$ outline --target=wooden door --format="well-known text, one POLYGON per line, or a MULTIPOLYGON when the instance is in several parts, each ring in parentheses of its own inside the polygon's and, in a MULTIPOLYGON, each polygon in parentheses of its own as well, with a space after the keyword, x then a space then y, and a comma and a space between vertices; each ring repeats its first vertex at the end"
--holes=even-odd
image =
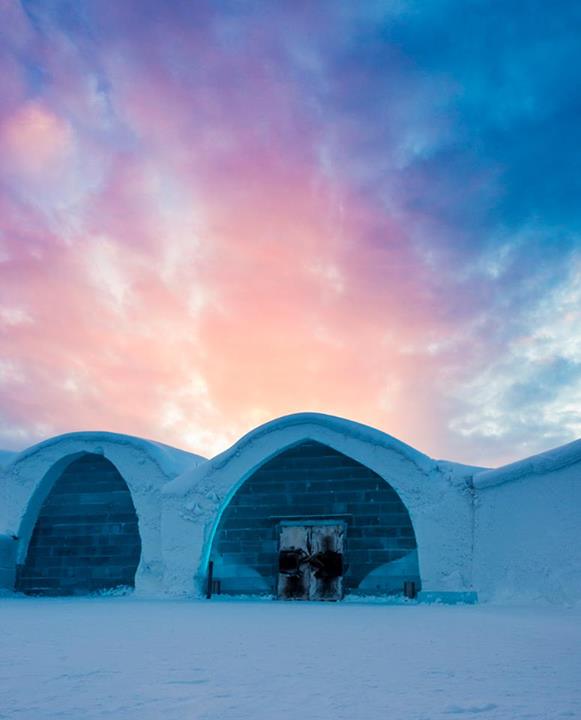
POLYGON ((344 528, 343 524, 331 525, 312 526, 310 536, 310 573, 309 600, 340 600, 343 596, 343 562, 344 540, 344 528))
POLYGON ((309 600, 310 570, 308 563, 310 530, 307 526, 291 525, 283 525, 280 529, 279 556, 278 597, 282 599, 309 600))
POLYGON ((296 524, 282 525, 280 529, 279 556, 279 569, 277 589, 279 599, 310 600, 340 600, 343 595, 343 576, 344 524, 302 525, 296 524))

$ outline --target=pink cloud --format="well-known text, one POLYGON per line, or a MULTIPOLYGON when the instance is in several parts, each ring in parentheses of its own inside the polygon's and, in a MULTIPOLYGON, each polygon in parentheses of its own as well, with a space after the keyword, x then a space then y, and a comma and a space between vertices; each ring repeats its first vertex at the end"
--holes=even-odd
POLYGON ((73 135, 69 124, 39 103, 27 103, 5 121, 1 130, 0 145, 6 165, 5 170, 23 176, 24 181, 30 179, 37 180, 41 175, 48 174, 55 179, 63 170, 73 151, 73 135))
MULTIPOLYGON (((10 100, 0 117, 5 192, 0 198, 0 318, 18 310, 29 321, 0 324, 1 359, 9 369, 0 385, 0 444, 26 444, 47 433, 100 428, 152 437, 206 454, 213 453, 261 420, 297 410, 323 410, 375 425, 435 455, 452 446, 447 427, 450 409, 445 384, 457 382, 458 367, 469 358, 488 357, 483 337, 471 337, 469 299, 449 291, 451 272, 436 273, 422 252, 430 230, 445 234, 447 228, 395 203, 406 192, 395 184, 390 206, 374 192, 364 193, 351 176, 369 161, 353 154, 362 130, 325 112, 328 80, 316 54, 290 41, 289 22, 305 31, 324 20, 307 9, 228 30, 200 11, 197 24, 137 16, 128 3, 112 3, 95 21, 101 39, 72 43, 55 27, 31 46, 36 34, 23 24, 21 41, 46 73, 44 88, 32 93, 12 56, 4 60, 10 79, 10 100), (301 72, 305 65, 322 89, 315 102, 306 92, 301 72)), ((390 125, 384 155, 391 162, 403 152, 393 139, 399 129, 390 125)), ((345 73, 340 79, 353 94, 366 75, 345 73)), ((422 106, 411 89, 404 108, 422 106)), ((428 188, 428 173, 418 178, 428 188)))

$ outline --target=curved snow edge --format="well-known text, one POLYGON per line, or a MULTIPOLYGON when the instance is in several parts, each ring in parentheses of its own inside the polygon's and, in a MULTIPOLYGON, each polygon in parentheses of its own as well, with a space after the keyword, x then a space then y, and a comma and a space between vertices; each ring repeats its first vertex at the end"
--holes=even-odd
MULTIPOLYGON (((269 421, 245 434, 228 449, 208 461, 203 469, 200 465, 187 469, 183 475, 168 483, 163 489, 163 493, 169 495, 182 494, 195 483, 199 475, 203 473, 207 479, 216 471, 220 470, 232 460, 244 453, 246 449, 256 441, 272 433, 291 427, 315 425, 334 432, 343 434, 350 438, 363 441, 377 447, 398 452, 427 474, 436 467, 436 463, 428 456, 409 445, 378 429, 353 421, 321 413, 305 412, 288 415, 269 421)), ((309 436, 306 432, 305 439, 309 436)))
POLYGON ((173 479, 187 470, 207 462, 206 458, 165 444, 129 435, 104 431, 78 431, 55 436, 34 445, 16 454, 8 460, 5 469, 9 470, 26 460, 46 449, 67 441, 84 441, 110 443, 133 448, 148 455, 159 468, 163 475, 169 479, 173 479))
POLYGON ((474 485, 477 489, 483 489, 520 479, 530 475, 540 475, 571 466, 581 461, 581 439, 572 442, 506 465, 499 468, 482 472, 475 475, 473 479, 474 485))

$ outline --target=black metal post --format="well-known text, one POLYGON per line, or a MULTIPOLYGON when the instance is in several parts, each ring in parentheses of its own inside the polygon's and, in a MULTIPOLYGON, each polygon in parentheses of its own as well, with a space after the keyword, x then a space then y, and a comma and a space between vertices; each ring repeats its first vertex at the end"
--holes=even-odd
POLYGON ((208 566, 207 583, 206 598, 210 600, 212 596, 213 580, 213 569, 214 565, 213 561, 209 561, 208 566))

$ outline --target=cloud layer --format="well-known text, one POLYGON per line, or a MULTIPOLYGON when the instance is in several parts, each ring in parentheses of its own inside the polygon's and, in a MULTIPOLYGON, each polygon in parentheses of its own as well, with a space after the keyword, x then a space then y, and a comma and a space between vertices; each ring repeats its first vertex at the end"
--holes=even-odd
POLYGON ((580 90, 574 77, 581 58, 576 32, 581 12, 577 3, 529 3, 525 17, 519 3, 408 2, 300 3, 30 1, 1 0, 0 72, 3 79, 0 129, 0 446, 20 448, 57 431, 98 428, 143 435, 212 455, 257 423, 287 412, 316 409, 373 424, 433 455, 495 465, 569 440, 581 434, 580 90))

